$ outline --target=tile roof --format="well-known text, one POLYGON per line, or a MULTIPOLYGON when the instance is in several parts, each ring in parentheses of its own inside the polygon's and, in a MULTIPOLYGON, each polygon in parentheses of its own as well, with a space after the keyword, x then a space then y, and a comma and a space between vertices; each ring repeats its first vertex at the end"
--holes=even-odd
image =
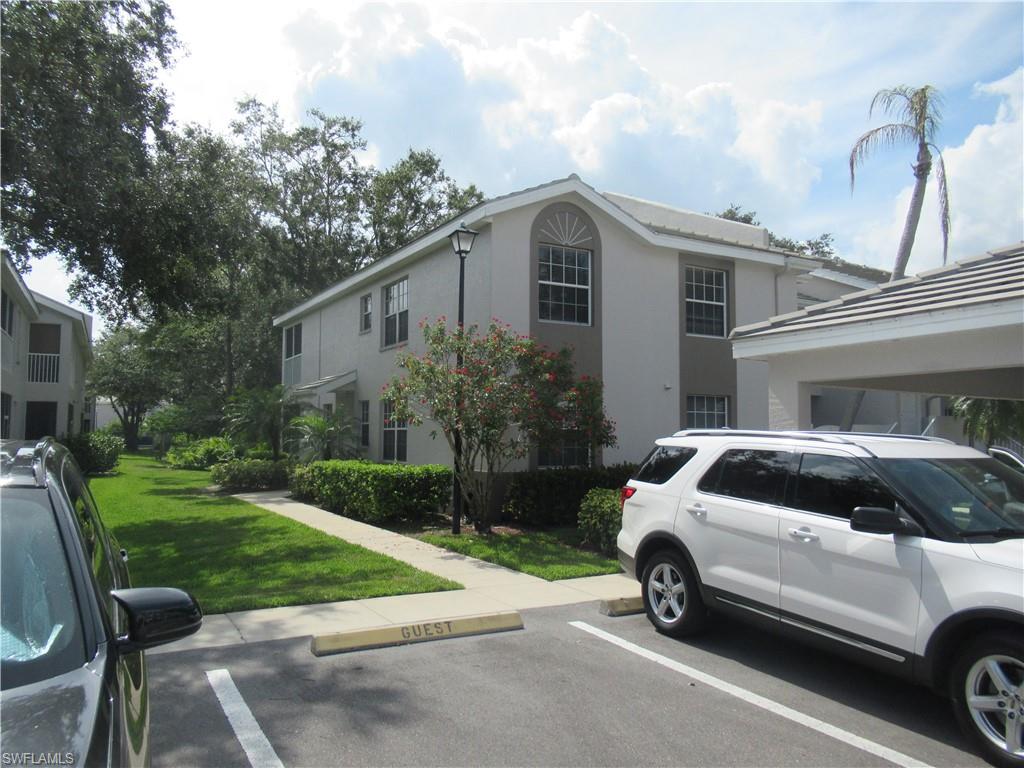
POLYGON ((868 321, 883 320, 1024 298, 1024 242, 944 267, 840 297, 834 300, 810 306, 803 310, 770 318, 766 321, 736 328, 729 338, 764 337, 812 329, 818 330, 868 321))

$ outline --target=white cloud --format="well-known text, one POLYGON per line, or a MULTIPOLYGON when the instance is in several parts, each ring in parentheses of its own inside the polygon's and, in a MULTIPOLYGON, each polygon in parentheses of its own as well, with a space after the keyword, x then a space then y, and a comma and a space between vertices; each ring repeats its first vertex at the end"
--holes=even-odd
POLYGON ((762 179, 776 189, 797 199, 805 199, 812 184, 821 178, 821 170, 805 155, 808 144, 815 139, 822 120, 822 106, 818 101, 802 106, 772 100, 748 101, 739 108, 739 133, 734 144, 729 149, 730 154, 745 161, 756 169, 762 179))
MULTIPOLYGON (((975 85, 975 93, 998 97, 1002 98, 992 123, 975 125, 961 145, 943 148, 951 209, 950 262, 980 254, 990 249, 1024 240, 1024 124, 1022 120, 1022 90, 1024 86, 1024 68, 998 81, 975 85)), ((857 260, 887 267, 891 266, 903 227, 913 185, 906 185, 893 200, 890 216, 882 226, 863 225, 853 238, 857 260)), ((908 270, 912 274, 941 265, 942 242, 939 223, 936 184, 933 171, 928 187, 908 270)))
POLYGON ((619 132, 635 135, 645 133, 650 126, 644 115, 644 104, 639 98, 631 94, 617 93, 592 103, 584 116, 574 124, 563 126, 554 131, 553 137, 564 145, 580 168, 586 171, 593 171, 601 167, 603 149, 612 142, 619 132))

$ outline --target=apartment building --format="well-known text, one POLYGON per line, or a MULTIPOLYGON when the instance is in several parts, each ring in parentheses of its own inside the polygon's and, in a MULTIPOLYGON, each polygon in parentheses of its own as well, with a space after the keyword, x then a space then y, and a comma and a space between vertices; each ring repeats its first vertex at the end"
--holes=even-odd
MULTIPOLYGON (((767 367, 759 361, 733 360, 728 334, 734 328, 798 309, 798 289, 822 263, 768 246, 767 230, 621 195, 598 192, 574 176, 487 201, 460 217, 479 234, 466 262, 465 322, 485 326, 494 317, 554 348, 571 345, 578 373, 598 377, 604 381, 606 410, 617 425, 618 446, 603 452, 603 463, 642 459, 654 439, 684 426, 754 428, 768 425, 767 367)), ((430 438, 432 426, 412 427, 394 420, 380 397, 381 387, 397 372, 396 353, 423 350, 418 321, 446 316, 452 324, 457 315, 459 261, 448 240, 458 223, 451 221, 275 318, 275 325, 282 328, 282 382, 306 403, 326 409, 342 408, 359 422, 361 443, 368 459, 419 463, 451 460, 445 442, 430 438)), ((528 459, 530 467, 578 463, 582 455, 576 445, 551 446, 528 459)), ((813 280, 826 285, 827 275, 813 280)))
POLYGON ((85 395, 85 373, 91 357, 92 317, 27 288, 8 256, 4 253, 2 272, 2 303, 0 318, 0 432, 3 438, 34 439, 48 435, 60 437, 74 435, 87 428, 89 417, 85 395))

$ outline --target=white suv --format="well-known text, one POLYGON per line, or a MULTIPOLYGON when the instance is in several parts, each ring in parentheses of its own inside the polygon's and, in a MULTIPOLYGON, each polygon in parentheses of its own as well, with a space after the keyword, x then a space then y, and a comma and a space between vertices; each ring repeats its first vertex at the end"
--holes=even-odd
POLYGON ((660 440, 623 491, 622 529, 618 537, 619 558, 627 572, 640 580, 647 616, 659 631, 676 637, 694 633, 706 623, 709 609, 735 614, 803 638, 926 685, 952 698, 958 720, 993 764, 1024 767, 1024 475, 975 450, 939 440, 916 437, 846 433, 687 430, 660 440))

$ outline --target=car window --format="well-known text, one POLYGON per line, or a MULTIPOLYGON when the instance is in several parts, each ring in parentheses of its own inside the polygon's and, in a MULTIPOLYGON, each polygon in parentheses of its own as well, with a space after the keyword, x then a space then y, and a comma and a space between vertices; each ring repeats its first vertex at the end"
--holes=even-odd
POLYGON ((0 687, 5 690, 29 684, 71 671, 87 662, 81 619, 71 578, 68 562, 49 499, 45 491, 5 488, 0 516, 0 577, 3 587, 0 599, 0 687))
POLYGON ((633 479, 642 482, 656 484, 663 484, 673 477, 697 452, 697 448, 672 446, 657 446, 646 458, 633 479))
POLYGON ((1006 466, 993 458, 972 459, 881 459, 880 463, 903 492, 934 513, 942 517, 958 531, 965 533, 1006 528, 1024 529, 1024 475, 1006 466))
POLYGON ((743 449, 733 449, 725 452, 702 477, 698 485, 699 491, 764 503, 775 503, 782 498, 792 453, 786 451, 743 449))
POLYGON ((62 469, 63 484, 82 534, 83 542, 99 592, 103 608, 110 619, 116 632, 120 632, 123 626, 121 609, 110 596, 110 592, 122 586, 113 565, 105 531, 97 513, 89 490, 76 467, 69 462, 65 462, 62 469))
POLYGON ((895 508, 896 499, 881 480, 851 458, 831 455, 803 453, 797 473, 791 506, 796 509, 841 518, 849 519, 857 506, 895 508))

